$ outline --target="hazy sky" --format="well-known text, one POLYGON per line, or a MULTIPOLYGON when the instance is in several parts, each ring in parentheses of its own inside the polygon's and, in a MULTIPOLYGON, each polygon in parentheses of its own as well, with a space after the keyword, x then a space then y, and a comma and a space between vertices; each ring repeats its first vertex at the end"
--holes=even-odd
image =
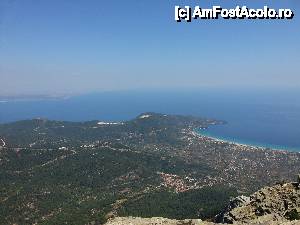
POLYGON ((199 88, 203 86, 232 87, 242 86, 249 87, 300 87, 300 0, 295 0, 205 1, 161 0, 81 0, 0 0, 0 95, 81 93, 95 91, 164 88, 199 88), (230 7, 246 5, 250 7, 261 7, 265 5, 276 8, 292 8, 296 15, 293 20, 234 20, 195 21, 191 23, 175 23, 174 18, 174 5, 199 5, 206 8, 215 5, 230 7))

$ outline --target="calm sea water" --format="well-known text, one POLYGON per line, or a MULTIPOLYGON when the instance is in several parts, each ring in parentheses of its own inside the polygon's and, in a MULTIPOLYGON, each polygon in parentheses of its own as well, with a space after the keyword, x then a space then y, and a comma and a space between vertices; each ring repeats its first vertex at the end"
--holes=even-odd
POLYGON ((300 150, 300 91, 296 90, 251 90, 247 91, 241 90, 211 90, 199 90, 145 91, 115 92, 84 95, 62 100, 24 101, 0 102, 0 123, 40 117, 56 120, 81 121, 90 120, 111 120, 116 121, 132 119, 139 114, 145 112, 156 112, 172 114, 179 114, 192 115, 225 120, 229 124, 212 127, 205 131, 206 135, 226 140, 248 144, 296 151, 300 150))

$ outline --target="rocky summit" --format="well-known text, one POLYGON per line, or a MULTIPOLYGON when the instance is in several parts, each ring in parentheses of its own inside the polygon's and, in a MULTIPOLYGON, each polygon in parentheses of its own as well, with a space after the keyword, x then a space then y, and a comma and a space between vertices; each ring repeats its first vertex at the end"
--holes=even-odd
POLYGON ((216 222, 223 223, 229 223, 240 222, 244 223, 255 222, 255 221, 260 222, 275 221, 286 222, 300 219, 300 183, 298 178, 298 182, 278 184, 272 187, 267 187, 263 188, 255 193, 249 197, 244 197, 244 196, 233 199, 225 210, 216 216, 216 222))

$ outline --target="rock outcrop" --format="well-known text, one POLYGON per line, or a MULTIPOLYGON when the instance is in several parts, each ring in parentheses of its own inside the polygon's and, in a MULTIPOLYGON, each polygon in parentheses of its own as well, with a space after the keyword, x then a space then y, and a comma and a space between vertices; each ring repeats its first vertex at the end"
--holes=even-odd
POLYGON ((300 219, 300 186, 299 182, 292 183, 278 184, 272 187, 267 187, 263 188, 252 195, 248 198, 246 197, 233 199, 225 210, 216 216, 216 222, 221 223, 227 223, 231 224, 237 222, 246 223, 258 221, 259 222, 277 221, 286 222, 300 219))

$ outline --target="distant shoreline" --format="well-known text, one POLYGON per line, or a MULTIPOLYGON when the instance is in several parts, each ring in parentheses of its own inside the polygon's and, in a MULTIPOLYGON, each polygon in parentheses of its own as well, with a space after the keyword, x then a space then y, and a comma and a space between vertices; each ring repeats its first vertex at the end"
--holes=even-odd
POLYGON ((18 102, 25 102, 40 101, 44 101, 61 100, 65 100, 71 98, 71 96, 67 95, 56 95, 58 96, 52 95, 54 96, 21 96, 23 97, 16 96, 12 96, 8 97, 4 96, 0 96, 0 103, 18 102))
POLYGON ((194 130, 194 132, 198 135, 213 139, 214 140, 221 142, 230 143, 228 144, 233 144, 241 146, 248 147, 257 148, 265 150, 269 149, 272 150, 279 151, 298 152, 299 154, 300 150, 300 149, 298 149, 290 147, 278 146, 274 145, 249 143, 245 143, 242 141, 234 141, 225 137, 214 136, 214 135, 206 133, 205 130, 199 129, 200 128, 194 130), (203 131, 205 132, 200 132, 203 131))

